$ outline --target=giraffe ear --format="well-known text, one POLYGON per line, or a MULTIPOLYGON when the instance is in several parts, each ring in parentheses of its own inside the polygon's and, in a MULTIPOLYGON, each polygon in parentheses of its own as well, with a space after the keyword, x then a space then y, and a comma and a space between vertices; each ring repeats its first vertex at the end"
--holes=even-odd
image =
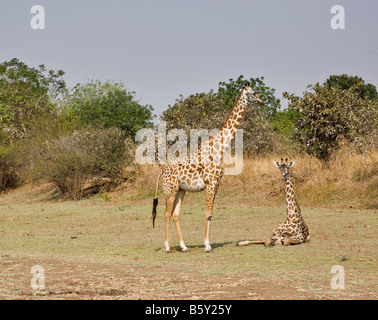
POLYGON ((276 161, 273 161, 274 164, 278 167, 280 167, 280 163, 276 161))
POLYGON ((288 167, 292 167, 295 163, 295 161, 293 161, 289 163, 288 167))

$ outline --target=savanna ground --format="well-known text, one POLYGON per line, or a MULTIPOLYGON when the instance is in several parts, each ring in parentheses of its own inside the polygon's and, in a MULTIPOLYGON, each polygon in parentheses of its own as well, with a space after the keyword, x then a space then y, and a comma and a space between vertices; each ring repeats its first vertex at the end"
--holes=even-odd
MULTIPOLYGON (((302 207, 302 212, 311 232, 312 239, 310 243, 297 246, 265 248, 261 245, 241 247, 234 246, 237 241, 247 239, 266 239, 273 227, 285 220, 285 210, 282 192, 283 182, 279 180, 277 188, 272 186, 273 196, 257 206, 257 192, 244 192, 242 196, 231 192, 227 187, 233 177, 226 178, 220 189, 214 211, 210 237, 214 252, 208 255, 204 251, 203 240, 205 223, 204 204, 204 194, 187 194, 182 210, 180 222, 186 244, 192 252, 183 254, 175 246, 172 254, 166 254, 164 248, 164 202, 161 194, 155 229, 151 223, 151 197, 143 195, 143 187, 131 198, 106 194, 79 201, 67 201, 59 198, 51 185, 28 185, 0 197, 0 263, 1 267, 0 298, 5 299, 377 299, 377 211, 373 208, 357 208, 353 205, 311 206, 307 200, 302 207), (45 276, 45 290, 35 290, 31 288, 31 268, 35 265, 43 266, 45 276), (336 274, 331 273, 331 267, 341 265, 345 272, 345 289, 331 289, 331 280, 336 274), (270 198, 279 199, 269 204, 270 198)), ((177 245, 177 235, 171 222, 171 245, 177 245)), ((145 175, 140 185, 146 186, 148 180, 145 175)), ((151 185, 156 178, 151 170, 151 185)))

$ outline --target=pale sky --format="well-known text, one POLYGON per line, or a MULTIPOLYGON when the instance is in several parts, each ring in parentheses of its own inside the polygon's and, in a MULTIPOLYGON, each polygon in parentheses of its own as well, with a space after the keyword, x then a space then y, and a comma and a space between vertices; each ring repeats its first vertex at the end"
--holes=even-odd
POLYGON ((185 96, 218 88, 218 83, 243 74, 245 78, 265 76, 265 84, 276 89, 276 97, 282 100, 283 90, 300 95, 308 84, 321 83, 331 74, 342 74, 357 75, 378 87, 378 0, 349 1, 335 0, 147 0, 128 1, 124 0, 48 0, 0 0, 0 62, 16 57, 30 66, 36 67, 42 63, 49 69, 64 69, 66 83, 72 88, 76 83, 84 83, 91 79, 123 81, 129 90, 136 91, 140 103, 153 105, 156 114, 160 114, 182 94, 185 96), (345 30, 332 30, 330 23, 333 16, 330 11, 333 5, 342 5, 345 10, 345 30), (34 15, 30 12, 33 5, 42 5, 45 10, 45 30, 32 30, 30 22, 34 15))

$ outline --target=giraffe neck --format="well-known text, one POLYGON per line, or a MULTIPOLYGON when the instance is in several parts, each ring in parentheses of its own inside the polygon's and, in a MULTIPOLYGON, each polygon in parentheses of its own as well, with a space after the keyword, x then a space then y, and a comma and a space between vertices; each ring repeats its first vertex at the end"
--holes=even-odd
POLYGON ((230 144, 235 135, 236 131, 239 126, 243 116, 245 109, 247 101, 244 94, 243 89, 235 101, 235 102, 226 120, 223 125, 217 133, 211 137, 205 143, 201 143, 197 151, 193 156, 189 156, 190 159, 193 159, 204 165, 212 165, 221 166, 221 165, 225 150, 230 144))
POLYGON ((288 176, 287 175, 284 179, 285 181, 285 185, 286 201, 287 213, 299 212, 299 210, 295 210, 299 208, 296 201, 293 185, 288 176))
POLYGON ((242 91, 237 98, 227 118, 217 134, 214 137, 214 141, 220 140, 222 145, 222 151, 230 145, 232 140, 235 136, 236 131, 241 123, 245 110, 247 102, 242 89, 242 91))

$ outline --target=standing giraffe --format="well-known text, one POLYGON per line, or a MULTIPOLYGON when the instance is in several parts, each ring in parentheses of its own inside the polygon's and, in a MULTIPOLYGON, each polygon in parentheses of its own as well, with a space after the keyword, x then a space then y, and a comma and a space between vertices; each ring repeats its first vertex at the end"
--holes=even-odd
POLYGON ((240 246, 252 244, 265 244, 265 246, 276 245, 293 245, 311 241, 308 228, 301 214, 301 210, 296 201, 292 182, 290 181, 289 172, 289 168, 293 166, 295 162, 287 163, 287 157, 284 163, 281 157, 281 163, 274 161, 274 163, 280 170, 285 182, 286 204, 287 218, 285 222, 277 226, 273 231, 272 236, 265 241, 241 241, 236 244, 240 246))
POLYGON ((205 246, 205 252, 212 252, 209 240, 210 228, 210 224, 215 196, 221 179, 224 173, 224 168, 221 161, 225 150, 230 144, 242 119, 246 107, 249 102, 254 103, 264 103, 253 89, 249 86, 245 86, 241 90, 225 122, 218 132, 200 145, 197 151, 191 154, 184 160, 174 162, 163 169, 157 178, 155 198, 153 200, 153 209, 152 213, 153 227, 156 216, 156 208, 158 204, 158 200, 157 195, 160 176, 163 176, 162 185, 166 203, 165 214, 165 248, 167 253, 171 252, 169 242, 169 223, 172 215, 178 237, 180 247, 183 252, 189 252, 183 240, 179 223, 179 216, 184 196, 186 191, 195 192, 206 190, 206 219, 205 238, 204 242, 205 246))

